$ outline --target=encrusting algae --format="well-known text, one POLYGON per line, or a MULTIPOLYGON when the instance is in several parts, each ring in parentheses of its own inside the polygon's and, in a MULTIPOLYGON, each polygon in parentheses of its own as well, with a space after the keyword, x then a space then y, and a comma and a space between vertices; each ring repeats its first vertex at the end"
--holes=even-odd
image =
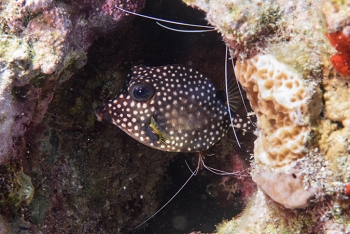
POLYGON ((238 80, 246 91, 251 105, 257 116, 257 138, 254 149, 254 161, 251 172, 260 189, 242 215, 218 226, 218 233, 306 233, 310 232, 325 233, 329 231, 340 233, 350 232, 347 188, 350 181, 347 171, 349 167, 348 159, 350 150, 349 140, 349 124, 350 120, 348 100, 348 83, 350 66, 350 1, 314 1, 306 0, 292 1, 274 0, 262 2, 258 1, 221 0, 199 1, 183 1, 207 12, 207 20, 216 27, 231 50, 232 57, 237 59, 235 71, 238 80), (283 185, 289 185, 292 189, 280 189, 283 185), (297 209, 292 216, 290 209, 297 209), (261 17, 267 14, 271 17, 261 17))
MULTIPOLYGON (((97 123, 91 106, 115 93, 113 70, 121 74, 115 83, 123 83, 124 72, 136 64, 170 64, 176 62, 194 65, 214 79, 219 70, 211 67, 218 60, 205 55, 221 54, 220 47, 213 48, 213 42, 206 42, 204 49, 188 42, 181 50, 181 54, 174 57, 175 43, 161 49, 155 37, 141 42, 138 38, 157 34, 144 29, 149 27, 125 27, 128 35, 108 29, 120 28, 133 17, 119 21, 125 14, 112 6, 117 2, 132 11, 139 11, 144 5, 144 1, 102 1, 84 2, 84 7, 75 7, 83 2, 29 1, 8 1, 1 10, 3 80, 1 84, 1 135, 4 143, 0 155, 0 164, 21 164, 24 172, 11 180, 2 166, 0 187, 10 196, 3 196, 0 223, 0 232, 9 228, 14 232, 29 231, 54 233, 58 227, 69 232, 100 230, 104 232, 123 233, 154 213, 162 191, 168 184, 161 179, 171 158, 171 154, 144 146, 108 124, 97 123), (88 54, 87 50, 95 39, 96 46, 88 54), (87 63, 89 63, 71 79, 72 74, 87 63), (110 33, 115 35, 101 39, 97 37, 110 33), (7 211, 14 213, 11 219, 7 219, 7 211), (50 102, 49 115, 43 118, 50 102), (153 56, 157 50, 165 56, 153 56), (141 51, 145 54, 135 58, 141 51)), ((255 146, 250 171, 255 182, 242 179, 243 183, 260 187, 254 195, 249 194, 250 200, 243 213, 217 226, 217 233, 350 233, 349 201, 350 191, 350 133, 349 97, 350 61, 350 1, 326 0, 300 0, 296 1, 276 0, 261 1, 223 0, 185 0, 186 3, 207 12, 207 20, 220 32, 234 59, 236 75, 246 92, 258 119, 255 146)), ((170 79, 167 74, 156 80, 147 76, 150 81, 145 90, 131 81, 141 77, 132 73, 123 91, 96 111, 100 118, 112 122, 139 141, 162 150, 195 152, 209 147, 222 137, 230 122, 227 117, 228 108, 213 95, 214 91, 207 86, 210 95, 201 96, 193 103, 189 96, 180 98, 179 92, 195 92, 196 86, 189 87, 187 76, 176 96, 169 80, 162 93, 161 80, 170 79), (199 114, 218 118, 219 127, 209 121, 190 122, 199 130, 195 134, 180 124, 181 120, 199 114), (205 112, 198 103, 211 100, 215 112, 205 112), (183 107, 184 117, 173 119, 181 114, 181 106, 173 105, 184 100, 188 101, 183 107), (123 113, 116 113, 119 103, 123 113)), ((225 156, 231 157, 230 166, 240 164, 237 151, 225 156)), ((220 161, 225 148, 211 162, 220 161)), ((147 67, 147 73, 161 67, 147 67)), ((197 77, 196 81, 205 80, 210 83, 209 79, 197 77)), ((230 187, 230 181, 226 178, 225 186, 230 187)), ((215 214, 212 208, 206 214, 215 214)), ((236 191, 245 191, 237 186, 236 191)))

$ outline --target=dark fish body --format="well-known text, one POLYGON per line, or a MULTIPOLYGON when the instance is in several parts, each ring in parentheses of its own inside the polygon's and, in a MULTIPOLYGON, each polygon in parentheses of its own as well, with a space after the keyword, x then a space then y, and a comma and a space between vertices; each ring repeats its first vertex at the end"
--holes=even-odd
POLYGON ((99 121, 105 120, 116 125, 133 138, 146 145, 160 150, 178 152, 196 152, 208 149, 225 135, 230 126, 230 119, 228 113, 228 109, 216 95, 216 89, 210 80, 206 77, 193 69, 179 65, 169 65, 157 67, 139 66, 134 67, 129 75, 125 85, 118 95, 114 98, 108 101, 102 106, 94 109, 99 121))

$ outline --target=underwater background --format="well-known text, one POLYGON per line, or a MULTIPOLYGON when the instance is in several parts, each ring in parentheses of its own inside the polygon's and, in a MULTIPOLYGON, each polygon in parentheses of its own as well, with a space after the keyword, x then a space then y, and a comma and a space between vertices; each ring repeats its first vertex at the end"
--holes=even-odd
MULTIPOLYGON (((270 0, 266 1, 218 0, 74 0, 66 1, 44 0, 4 0, 0 7, 0 233, 350 233, 349 205, 350 187, 350 87, 350 0, 270 0), (127 73, 136 65, 156 66, 181 64, 199 71, 209 78, 218 90, 225 90, 225 55, 227 48, 229 78, 236 78, 242 89, 242 98, 248 109, 238 107, 236 112, 244 113, 257 120, 254 133, 237 130, 237 139, 230 128, 225 137, 200 156, 194 153, 171 153, 153 149, 135 140, 113 124, 98 121, 94 109, 115 96, 125 83, 127 73), (175 21, 213 26, 213 32, 199 33, 176 32, 157 25, 155 21, 135 16, 117 9, 116 5, 126 10, 175 21), (191 175, 200 164, 198 172, 169 204, 146 223, 132 230, 150 217, 172 197, 191 175), (211 174, 207 167, 238 173, 232 176, 211 174)), ((157 122, 152 125, 154 133, 161 128, 157 122)), ((188 30, 187 26, 170 26, 188 30)))
MULTIPOLYGON (((71 73, 60 74, 62 80, 59 85, 54 85, 39 75, 30 85, 41 89, 41 95, 50 96, 50 104, 41 123, 30 123, 20 142, 23 146, 19 158, 1 167, 1 210, 3 229, 15 233, 127 233, 154 213, 174 195, 191 174, 186 165, 186 161, 193 170, 197 165, 198 157, 192 153, 169 153, 149 148, 134 140, 114 125, 97 122, 93 109, 116 94, 125 82, 126 74, 133 66, 141 64, 152 66, 171 64, 182 64, 199 70, 210 78, 218 89, 224 89, 224 77, 225 47, 218 33, 183 33, 170 31, 157 25, 154 21, 132 16, 124 16, 129 19, 113 33, 113 30, 95 39, 87 52, 85 65, 71 73)), ((241 196, 238 182, 233 178, 214 175, 203 168, 168 205, 148 222, 131 233, 188 233, 192 231, 214 232, 216 224, 239 213, 245 205, 233 198, 241 196)), ((190 23, 207 25, 204 13, 190 8, 181 2, 175 1, 147 1, 142 13, 152 16, 190 23)), ((232 170, 231 166, 225 165, 232 161, 229 152, 241 152, 242 165, 248 164, 254 136, 240 138, 243 149, 237 148, 232 131, 228 137, 213 147, 205 158, 205 164, 225 170, 232 170)), ((18 88, 18 95, 31 91, 18 88)))

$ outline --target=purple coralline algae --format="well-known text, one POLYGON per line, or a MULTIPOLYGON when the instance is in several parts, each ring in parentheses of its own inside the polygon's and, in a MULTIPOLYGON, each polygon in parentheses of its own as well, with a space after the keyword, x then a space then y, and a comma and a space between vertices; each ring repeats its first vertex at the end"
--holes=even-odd
MULTIPOLYGON (((196 39, 187 40, 187 35, 172 33, 157 26, 153 21, 135 20, 132 27, 127 27, 134 17, 115 10, 114 5, 137 12, 143 7, 144 1, 37 1, 9 1, 1 6, 1 84, 1 100, 0 133, 2 140, 0 175, 0 232, 21 232, 25 229, 33 233, 53 233, 60 232, 83 233, 126 233, 152 215, 165 202, 161 199, 169 188, 177 190, 187 178, 188 170, 183 166, 186 161, 197 166, 197 158, 193 155, 181 155, 174 159, 175 154, 155 150, 138 143, 118 129, 96 121, 93 109, 104 100, 109 99, 122 87, 128 70, 137 64, 162 65, 176 62, 199 68, 212 79, 217 87, 222 81, 214 78, 223 76, 224 70, 220 61, 224 47, 215 34, 208 35, 210 42, 196 39), (181 165, 171 175, 166 173, 180 156, 181 165), (215 69, 212 61, 218 61, 219 66, 215 69), (219 50, 212 50, 214 43, 219 50), (165 33, 169 39, 164 39, 165 33), (153 32, 150 25, 154 25, 153 32)), ((180 203, 185 204, 180 214, 178 208, 171 210, 171 214, 159 214, 160 219, 152 220, 135 231, 142 232, 147 228, 152 233, 169 233, 169 229, 190 231, 194 222, 187 214, 192 212, 196 220, 203 219, 197 214, 205 208, 212 209, 199 203, 197 209, 187 209, 187 204, 209 201, 206 187, 204 170, 199 183, 191 181, 192 196, 180 203), (197 184, 201 184, 205 192, 195 193, 197 184)), ((206 164, 221 167, 225 159, 220 144, 213 149, 220 158, 206 157, 206 164)), ((231 190, 231 185, 240 186, 232 177, 223 192, 233 197, 246 190, 253 191, 255 187, 231 190)), ((162 4, 151 4, 145 9, 164 14, 162 4)), ((206 227, 208 231, 214 231, 214 224, 221 220, 216 215, 212 215, 216 221, 206 227)), ((244 197, 249 197, 250 192, 244 192, 244 197)), ((236 203, 235 207, 241 209, 241 205, 236 203)), ((175 4, 168 6, 172 11, 175 4)), ((230 215, 238 212, 229 210, 230 215)), ((230 199, 228 206, 233 206, 230 199)), ((213 201, 213 206, 220 206, 213 201)))
POLYGON ((138 11, 143 7, 144 0, 124 1, 80 1, 60 2, 52 0, 26 0, 14 1, 10 0, 3 3, 0 9, 0 28, 1 32, 0 41, 0 135, 2 142, 0 148, 0 165, 8 163, 10 159, 19 157, 23 134, 31 122, 40 123, 52 98, 53 89, 63 82, 71 77, 73 73, 84 65, 87 60, 87 50, 95 39, 102 35, 111 33, 122 27, 126 21, 122 13, 115 10, 112 5, 118 4, 129 10, 138 11))

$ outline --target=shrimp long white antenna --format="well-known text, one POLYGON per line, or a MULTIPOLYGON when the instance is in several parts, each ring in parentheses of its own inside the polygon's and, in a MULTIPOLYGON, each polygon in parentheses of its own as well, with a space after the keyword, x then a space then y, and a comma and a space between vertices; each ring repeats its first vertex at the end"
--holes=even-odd
POLYGON ((234 119, 231 112, 230 108, 230 104, 228 94, 229 93, 228 89, 229 85, 228 78, 228 66, 227 62, 228 58, 228 48, 226 45, 225 62, 225 79, 226 95, 228 111, 231 123, 232 128, 236 139, 239 147, 241 148, 241 146, 234 127, 234 119))
MULTIPOLYGON (((191 169, 191 174, 189 178, 186 181, 174 195, 159 209, 152 215, 144 221, 129 231, 137 230, 136 229, 143 225, 151 219, 167 206, 179 193, 185 186, 190 180, 193 176, 196 176, 199 169, 199 164, 194 172, 191 169)), ((187 162, 186 163, 187 165, 187 162)))
POLYGON ((158 25, 166 29, 177 32, 188 33, 202 33, 216 31, 215 29, 211 29, 195 30, 185 30, 173 28, 166 26, 158 22, 156 22, 158 25))
POLYGON ((200 166, 202 166, 212 173, 223 176, 239 175, 242 176, 241 172, 228 172, 213 168, 206 165, 205 164, 203 159, 202 152, 197 152, 196 154, 198 157, 198 161, 197 166, 195 170, 192 170, 189 166, 186 160, 185 161, 186 164, 191 174, 187 180, 185 182, 173 196, 159 209, 152 215, 141 223, 129 231, 133 231, 135 230, 143 225, 151 219, 167 206, 180 192, 191 179, 192 177, 197 175, 200 168, 200 166))
POLYGON ((157 21, 173 24, 185 26, 194 27, 202 28, 206 28, 210 29, 214 31, 215 28, 211 26, 201 25, 191 24, 180 22, 179 22, 168 20, 158 18, 145 15, 137 13, 121 8, 117 6, 114 7, 124 12, 130 14, 145 18, 157 21))
MULTIPOLYGON (((204 162, 203 157, 201 153, 199 153, 199 164, 201 165, 206 169, 214 174, 222 176, 237 175, 242 174, 239 172, 228 172, 214 168, 207 166, 204 162)), ((197 170, 195 171, 198 171, 198 167, 197 170)))

